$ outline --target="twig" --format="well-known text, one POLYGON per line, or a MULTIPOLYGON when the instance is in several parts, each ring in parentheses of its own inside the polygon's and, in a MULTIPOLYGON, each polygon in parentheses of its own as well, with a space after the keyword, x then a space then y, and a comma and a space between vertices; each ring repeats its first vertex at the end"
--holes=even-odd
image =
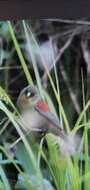
POLYGON ((10 122, 10 120, 7 120, 3 127, 0 131, 0 135, 3 133, 9 124, 10 122))
POLYGON ((13 69, 11 70, 16 69, 22 69, 22 67, 20 66, 3 66, 5 67, 0 66, 0 70, 6 70, 10 69, 8 70, 13 69))
POLYGON ((22 139, 22 137, 19 137, 16 141, 9 146, 10 149, 14 148, 16 144, 18 144, 22 139))
POLYGON ((75 95, 74 92, 73 92, 71 87, 68 81, 68 79, 65 71, 64 70, 63 64, 62 66, 60 63, 61 73, 63 78, 65 82, 65 83, 67 86, 69 93, 71 99, 78 114, 80 113, 80 108, 75 95))
POLYGON ((90 25, 90 21, 77 20, 73 20, 63 19, 43 19, 49 21, 53 22, 51 21, 59 22, 67 24, 72 24, 85 25, 90 25))
MULTIPOLYGON (((14 140, 14 144, 13 142, 9 147, 11 149, 15 147, 21 140, 22 142, 22 137, 20 136, 15 142, 14 140)), ((30 132, 42 132, 42 129, 40 129, 34 128, 36 129, 32 129, 26 132, 27 133, 23 136, 27 137, 25 136, 29 135, 30 132)))
POLYGON ((71 29, 64 32, 62 32, 55 34, 51 35, 52 40, 55 40, 61 37, 67 36, 73 33, 75 29, 76 28, 72 29, 71 29))
MULTIPOLYGON (((80 108, 75 95, 74 92, 73 92, 71 87, 68 81, 68 79, 65 71, 64 70, 63 66, 60 64, 61 72, 63 78, 67 86, 69 93, 70 96, 76 110, 79 115, 80 111, 80 108)), ((57 62, 59 59, 60 61, 60 59, 62 55, 65 51, 70 45, 74 36, 80 28, 79 26, 78 28, 76 28, 70 37, 64 45, 59 51, 59 54, 58 55, 51 66, 51 67, 49 71, 50 71, 57 62)), ((47 79, 47 74, 45 73, 43 77, 43 80, 45 82, 44 80, 47 79)))
POLYGON ((11 79, 8 85, 9 88, 11 84, 15 82, 15 81, 19 79, 19 76, 20 78, 23 74, 23 71, 21 71, 18 75, 11 79))
MULTIPOLYGON (((54 66, 55 64, 56 66, 56 64, 58 61, 58 59, 59 61, 62 55, 65 51, 70 45, 73 39, 73 38, 77 32, 81 27, 77 27, 79 28, 76 28, 72 34, 71 34, 69 38, 61 49, 60 49, 58 54, 56 58, 49 69, 49 73, 51 71, 54 66)), ((47 73, 45 72, 42 78, 42 81, 44 84, 46 79, 47 81, 47 73)))

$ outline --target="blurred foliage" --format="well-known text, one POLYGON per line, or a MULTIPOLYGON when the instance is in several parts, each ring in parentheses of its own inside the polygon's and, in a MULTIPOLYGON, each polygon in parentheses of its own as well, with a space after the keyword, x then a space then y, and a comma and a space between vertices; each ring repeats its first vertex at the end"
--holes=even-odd
MULTIPOLYGON (((60 88, 60 97, 66 114, 71 128, 74 126, 79 115, 83 108, 82 85, 82 77, 81 73, 83 73, 83 79, 85 95, 85 103, 89 99, 90 89, 90 58, 89 60, 90 52, 90 26, 82 24, 82 25, 73 23, 71 24, 63 22, 55 21, 41 20, 36 19, 36 20, 26 20, 27 27, 30 37, 30 42, 35 58, 42 85, 49 94, 52 99, 58 115, 59 115, 59 111, 58 104, 49 79, 44 68, 40 59, 39 52, 40 51, 43 56, 47 66, 54 82, 55 86, 57 86, 57 83, 55 75, 55 68, 56 68, 58 84, 60 88), (39 45, 40 49, 39 51, 37 48, 33 42, 31 34, 31 30, 39 45), (53 64, 54 61, 55 67, 53 64)), ((11 97, 12 101, 16 104, 17 98, 20 91, 23 88, 27 85, 27 81, 18 56, 10 33, 7 21, 2 21, 4 22, 0 22, 0 84, 5 90, 7 94, 11 97)), ((37 81, 34 72, 31 56, 28 50, 28 46, 22 21, 12 21, 12 25, 20 48, 34 83, 35 85, 37 81)), ((2 130, 4 125, 5 128, 9 127, 9 130, 4 130, 1 135, 0 143, 5 145, 7 141, 10 143, 17 139, 18 135, 17 131, 13 129, 11 123, 6 123, 8 120, 5 114, 0 110, 0 119, 1 123, 0 126, 2 130)), ((29 165, 29 161, 25 152, 25 147, 22 145, 20 143, 16 151, 16 159, 20 161, 20 167, 27 172, 33 167, 29 165), (27 159, 27 164, 23 162, 27 159)), ((26 189, 20 185, 24 186, 23 177, 19 177, 15 168, 10 163, 9 167, 8 164, 4 167, 6 171, 10 169, 11 183, 12 185, 15 184, 17 189, 26 189), (14 174, 11 173, 15 170, 14 174), (13 183, 13 177, 15 181, 13 183), (18 182, 16 183, 18 177, 18 182)), ((54 172, 56 168, 56 173, 55 173, 57 181, 58 189, 60 188, 65 189, 64 179, 66 172, 63 167, 64 172, 60 182, 58 176, 58 170, 62 170, 60 164, 58 167, 58 162, 62 161, 58 160, 56 165, 54 166, 55 163, 50 163, 52 168, 55 167, 54 172)), ((54 189, 47 179, 43 179, 42 185, 44 182, 47 189, 54 189)), ((32 184, 34 179, 37 187, 37 180, 31 176, 31 190, 32 188, 32 184)), ((0 180, 0 186, 3 190, 3 184, 0 180)), ((87 117, 89 116, 89 110, 88 108, 87 117)), ((56 147, 49 147, 49 151, 52 148, 56 147)), ((54 155, 59 159, 57 154, 54 155)), ((45 171, 47 175, 48 175, 46 169, 45 171)), ((36 188, 41 189, 42 187, 36 188)), ((45 169, 44 165, 43 171, 45 169)), ((5 173, 9 176, 7 172, 5 173)), ((5 156, 2 157, 5 158, 5 156)))

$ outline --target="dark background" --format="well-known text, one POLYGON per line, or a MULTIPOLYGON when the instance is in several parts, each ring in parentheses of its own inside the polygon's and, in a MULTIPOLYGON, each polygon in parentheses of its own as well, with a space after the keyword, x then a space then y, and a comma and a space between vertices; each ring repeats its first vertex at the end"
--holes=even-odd
POLYGON ((71 0, 66 1, 60 0, 44 0, 40 1, 42 0, 35 1, 37 0, 18 0, 20 1, 14 0, 0 0, 0 20, 12 19, 16 19, 37 18, 35 17, 42 18, 57 18, 72 19, 89 18, 90 18, 90 1, 81 0, 77 1, 71 0))

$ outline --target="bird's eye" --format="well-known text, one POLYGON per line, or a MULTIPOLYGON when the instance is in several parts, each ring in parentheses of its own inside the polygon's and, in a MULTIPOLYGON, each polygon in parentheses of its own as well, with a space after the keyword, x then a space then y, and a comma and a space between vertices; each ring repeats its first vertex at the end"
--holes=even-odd
POLYGON ((29 91, 26 91, 25 94, 27 98, 35 96, 34 95, 34 93, 29 91))
POLYGON ((31 92, 27 92, 26 96, 29 97, 31 96, 31 92))

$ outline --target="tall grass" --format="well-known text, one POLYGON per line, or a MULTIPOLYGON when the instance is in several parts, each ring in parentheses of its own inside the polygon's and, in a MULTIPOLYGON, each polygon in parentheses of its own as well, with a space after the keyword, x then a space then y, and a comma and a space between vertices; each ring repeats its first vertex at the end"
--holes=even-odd
MULTIPOLYGON (((0 105, 0 110, 2 110, 8 118, 17 131, 20 138, 20 142, 13 144, 17 147, 15 156, 14 158, 10 155, 5 147, 1 146, 0 147, 1 152, 6 156, 6 160, 13 164, 17 170, 18 174, 18 179, 15 187, 19 189, 36 190, 81 190, 83 185, 85 190, 90 190, 90 160, 88 150, 88 139, 87 135, 88 133, 88 129, 90 125, 90 120, 88 120, 86 116, 86 112, 90 105, 90 101, 86 102, 85 103, 84 86, 83 76, 82 79, 82 87, 83 105, 83 109, 78 118, 75 125, 71 131, 68 120, 66 116, 65 111, 62 104, 60 94, 60 87, 58 83, 58 77, 57 72, 55 66, 54 69, 56 81, 56 87, 53 80, 49 72, 43 59, 42 55, 40 55, 42 62, 44 66, 50 82, 55 95, 55 99, 57 100, 59 108, 60 114, 60 121, 61 127, 65 126, 68 133, 74 135, 78 132, 79 128, 84 128, 85 132, 84 132, 80 146, 77 152, 72 156, 66 152, 62 150, 64 148, 59 146, 60 142, 58 141, 56 136, 49 134, 42 138, 40 144, 39 144, 30 137, 24 135, 22 128, 19 125, 17 121, 17 117, 19 117, 19 113, 9 97, 6 93, 5 90, 0 87, 0 98, 1 96, 0 105), (85 154, 82 153, 82 141, 85 148, 85 154), (45 149, 44 144, 45 139, 47 143, 47 150, 45 149), (10 111, 9 106, 13 109, 13 113, 10 111), (16 159, 20 162, 20 165, 17 164, 16 159), (86 168, 82 165, 82 160, 86 168), (45 166, 41 163, 43 162, 45 166)), ((32 47, 30 43, 31 38, 38 49, 39 46, 30 27, 28 31, 27 23, 23 20, 22 24, 24 32, 28 45, 29 51, 31 55, 33 65, 34 73, 35 71, 36 82, 39 89, 42 97, 46 99, 49 105, 56 115, 55 109, 53 103, 48 94, 48 93, 43 90, 41 81, 37 67, 36 61, 32 51, 32 47)), ((14 31, 12 25, 9 20, 7 23, 12 40, 19 58, 27 80, 27 84, 33 84, 32 78, 26 64, 14 31)), ((0 168, 0 189, 10 190, 11 188, 9 181, 1 164, 0 168)), ((7 148, 10 149, 10 147, 7 148)), ((1 163, 1 159, 0 162, 1 163)))

